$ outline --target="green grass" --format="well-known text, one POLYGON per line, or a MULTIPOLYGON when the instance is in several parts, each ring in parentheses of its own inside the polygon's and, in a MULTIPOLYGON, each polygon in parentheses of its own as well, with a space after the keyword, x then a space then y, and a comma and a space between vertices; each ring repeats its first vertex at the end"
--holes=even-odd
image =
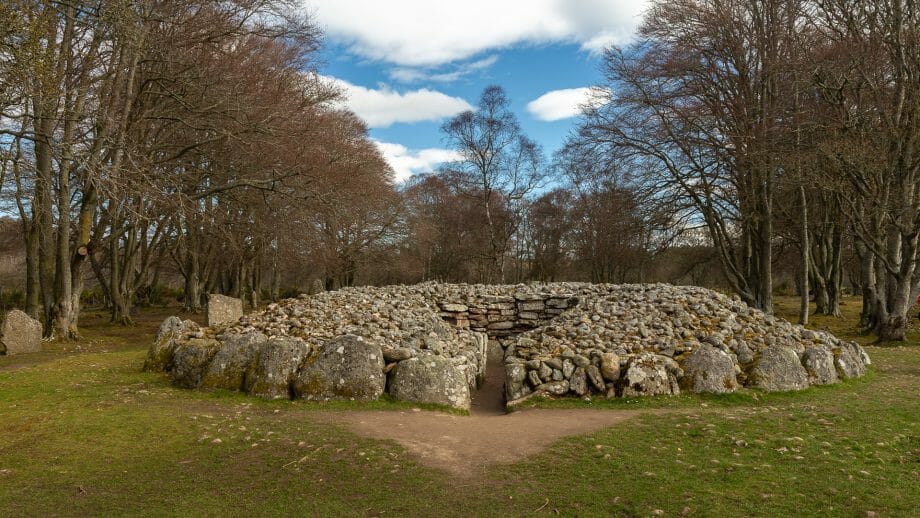
MULTIPOLYGON (((840 307, 842 316, 837 317, 815 314, 815 307, 812 303, 808 328, 827 331, 838 337, 856 341, 862 345, 876 344, 877 338, 870 333, 863 332, 858 325, 862 304, 861 297, 849 296, 842 298, 840 307)), ((798 297, 781 296, 774 299, 774 311, 776 315, 794 323, 798 323, 799 307, 800 302, 798 297)), ((917 318, 918 308, 914 307, 909 313, 907 339, 906 343, 895 343, 890 345, 920 345, 920 319, 917 318)))
POLYGON ((387 400, 370 405, 267 402, 228 392, 200 392, 172 388, 163 376, 139 371, 153 328, 165 313, 153 310, 141 316, 138 328, 109 328, 100 314, 86 319, 86 340, 78 344, 54 344, 30 363, 24 357, 0 358, 0 515, 297 516, 519 516, 523 515, 648 516, 659 510, 668 516, 864 516, 868 510, 883 516, 910 516, 920 505, 920 393, 920 347, 869 347, 873 372, 861 380, 789 394, 744 393, 722 397, 680 397, 564 404, 640 412, 640 416, 596 433, 561 440, 539 454, 512 465, 495 467, 473 480, 462 479, 422 466, 396 443, 360 438, 317 410, 367 408, 402 409, 406 405, 387 400))

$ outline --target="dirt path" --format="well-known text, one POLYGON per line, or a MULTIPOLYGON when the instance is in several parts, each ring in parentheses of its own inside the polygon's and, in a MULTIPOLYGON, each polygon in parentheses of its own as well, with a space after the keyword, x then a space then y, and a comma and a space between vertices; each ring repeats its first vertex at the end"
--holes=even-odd
POLYGON ((496 416, 505 414, 505 408, 503 391, 505 374, 503 366, 503 353, 501 347, 496 343, 490 343, 488 351, 486 375, 483 383, 472 399, 470 413, 474 415, 491 415, 496 416))
POLYGON ((446 471, 461 478, 473 477, 493 464, 510 464, 541 451, 556 440, 564 437, 585 434, 640 415, 640 411, 619 411, 576 409, 528 409, 509 414, 505 413, 503 394, 504 373, 501 347, 494 345, 489 348, 488 366, 484 383, 473 397, 470 416, 461 416, 429 411, 351 411, 327 415, 329 421, 345 425, 358 434, 369 438, 393 440, 415 455, 421 464, 446 471))
POLYGON ((563 437, 585 434, 642 415, 643 411, 625 411, 566 409, 528 409, 505 415, 480 415, 460 416, 428 411, 358 411, 329 414, 327 418, 331 422, 343 424, 359 435, 376 439, 392 439, 415 455, 421 464, 443 470, 463 478, 474 476, 493 464, 510 464, 540 452, 550 444, 563 437))

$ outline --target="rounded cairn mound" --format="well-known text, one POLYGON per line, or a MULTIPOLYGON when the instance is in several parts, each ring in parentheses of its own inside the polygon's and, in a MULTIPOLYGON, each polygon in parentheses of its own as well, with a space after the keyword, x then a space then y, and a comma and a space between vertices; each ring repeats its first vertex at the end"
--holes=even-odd
POLYGON ((171 317, 161 329, 148 357, 146 369, 166 372, 183 387, 226 388, 268 398, 343 399, 375 399, 385 393, 395 398, 469 409, 470 397, 484 378, 489 340, 497 341, 504 350, 505 397, 509 404, 532 395, 625 397, 681 393, 724 393, 747 387, 769 390, 794 390, 863 375, 870 360, 861 347, 823 332, 811 331, 749 307, 737 299, 707 289, 659 284, 627 285, 564 283, 518 285, 477 285, 426 283, 408 286, 349 288, 284 300, 232 322, 206 328, 171 317))

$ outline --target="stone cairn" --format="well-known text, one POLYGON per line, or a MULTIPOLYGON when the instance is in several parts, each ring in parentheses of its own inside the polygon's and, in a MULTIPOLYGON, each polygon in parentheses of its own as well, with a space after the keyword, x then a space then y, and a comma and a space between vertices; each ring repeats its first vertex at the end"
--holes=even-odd
POLYGON ((510 407, 531 396, 622 397, 692 393, 725 393, 748 387, 771 391, 795 390, 863 375, 870 359, 859 345, 837 339, 828 333, 808 330, 749 307, 736 298, 701 288, 659 284, 619 285, 568 283, 493 286, 426 283, 408 286, 350 288, 285 300, 229 323, 204 328, 172 316, 162 324, 144 366, 148 370, 167 372, 178 386, 239 390, 265 398, 343 399, 372 400, 386 393, 397 399, 469 409, 471 394, 484 379, 488 341, 496 341, 504 349, 505 397, 510 407))

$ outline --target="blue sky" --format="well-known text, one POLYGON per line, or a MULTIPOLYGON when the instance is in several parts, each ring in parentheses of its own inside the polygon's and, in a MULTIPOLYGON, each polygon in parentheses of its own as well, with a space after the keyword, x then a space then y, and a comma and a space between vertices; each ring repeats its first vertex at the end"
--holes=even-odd
POLYGON ((373 137, 401 181, 412 174, 430 171, 453 155, 445 148, 439 128, 446 119, 474 106, 483 88, 495 83, 505 88, 525 133, 542 145, 547 156, 557 149, 576 120, 577 105, 586 100, 587 88, 600 81, 600 53, 606 45, 626 43, 632 36, 646 2, 641 0, 467 0, 463 2, 420 0, 307 0, 304 6, 324 31, 326 36, 321 75, 340 84, 347 97, 345 104, 368 123, 373 137))

